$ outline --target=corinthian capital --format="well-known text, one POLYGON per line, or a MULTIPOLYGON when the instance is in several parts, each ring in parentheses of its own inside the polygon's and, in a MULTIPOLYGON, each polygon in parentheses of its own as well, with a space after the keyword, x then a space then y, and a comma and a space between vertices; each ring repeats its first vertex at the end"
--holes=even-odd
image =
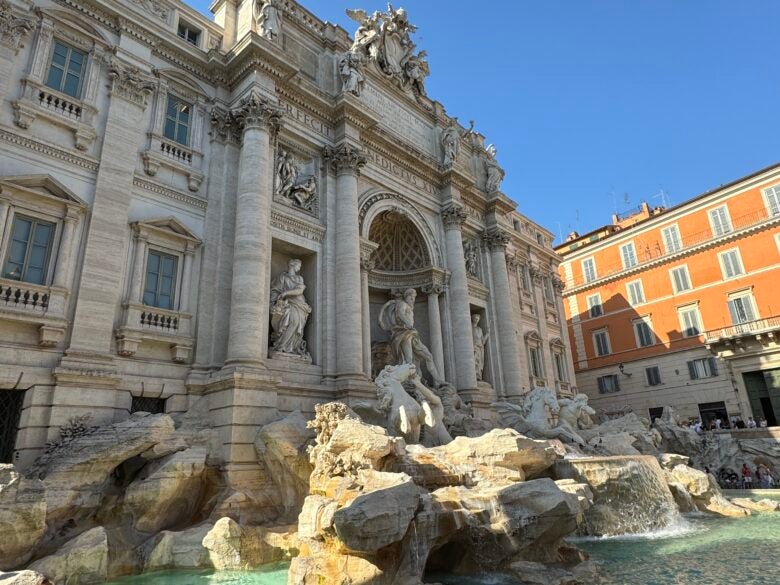
POLYGON ((510 240, 510 238, 502 228, 493 228, 482 233, 483 240, 487 243, 490 248, 506 248, 510 240))
POLYGON ((137 67, 126 65, 116 59, 112 59, 109 68, 109 76, 111 80, 111 95, 120 97, 143 108, 147 106, 149 97, 153 91, 155 86, 151 78, 142 73, 137 67))
POLYGON ((441 215, 445 228, 450 229, 459 229, 466 220, 467 216, 466 212, 460 206, 452 205, 441 212, 441 215))
POLYGON ((16 53, 22 46, 22 42, 24 38, 34 27, 32 20, 15 15, 9 2, 5 0, 0 0, 0 45, 11 48, 16 53))
POLYGON ((326 146, 323 151, 323 156, 327 163, 332 166, 337 173, 347 172, 357 174, 359 174, 362 168, 367 162, 367 158, 362 149, 348 145, 342 145, 337 147, 326 146))
POLYGON ((282 120, 283 108, 257 92, 253 90, 240 101, 238 107, 232 111, 232 117, 240 128, 244 130, 251 128, 267 128, 273 133, 277 132, 281 124, 282 120))
POLYGON ((214 107, 211 112, 211 129, 210 133, 212 140, 224 143, 231 142, 240 143, 240 128, 232 113, 224 109, 218 107, 214 107))

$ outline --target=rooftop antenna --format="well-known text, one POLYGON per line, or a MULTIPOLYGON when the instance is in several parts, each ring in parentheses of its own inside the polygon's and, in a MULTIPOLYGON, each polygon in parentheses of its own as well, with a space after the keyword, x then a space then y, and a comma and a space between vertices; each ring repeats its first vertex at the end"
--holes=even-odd
POLYGON ((661 185, 658 193, 652 197, 655 199, 661 198, 661 203, 664 208, 668 208, 671 206, 669 196, 661 185))
POLYGON ((560 221, 557 221, 558 228, 559 234, 559 238, 560 242, 563 242, 564 240, 562 230, 562 225, 560 221))

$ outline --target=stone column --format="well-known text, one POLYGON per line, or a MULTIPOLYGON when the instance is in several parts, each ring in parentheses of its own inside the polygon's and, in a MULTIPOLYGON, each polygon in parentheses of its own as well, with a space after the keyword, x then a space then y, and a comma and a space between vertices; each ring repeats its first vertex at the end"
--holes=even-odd
POLYGON ((191 289, 191 279, 192 261, 194 253, 193 249, 187 249, 184 254, 184 262, 182 272, 182 277, 180 291, 179 310, 186 313, 189 309, 189 301, 191 289))
POLYGON ((523 395, 521 371, 519 360, 519 351, 514 322, 514 313, 511 302, 511 295, 506 260, 506 247, 510 239, 500 228, 495 228, 482 235, 490 247, 490 256, 493 288, 491 296, 498 322, 496 327, 498 335, 500 355, 502 367, 504 395, 510 400, 523 395))
MULTIPOLYGON (((77 221, 76 217, 67 214, 64 219, 59 253, 53 283, 53 287, 67 288, 70 283, 70 279, 72 263, 72 254, 73 242, 77 221)), ((2 213, 0 210, 0 222, 2 222, 2 213)))
POLYGON ((253 91, 243 99, 233 115, 242 128, 242 144, 239 165, 230 314, 228 348, 226 364, 242 364, 264 367, 268 340, 270 284, 267 276, 271 250, 270 243, 270 217, 273 182, 273 159, 272 138, 279 128, 282 112, 280 107, 253 91))
POLYGON ((363 356, 363 336, 362 323, 363 319, 361 286, 360 247, 358 208, 358 179, 361 169, 366 163, 366 157, 359 148, 346 144, 335 148, 327 147, 323 155, 337 174, 336 188, 335 263, 337 278, 337 286, 335 302, 336 324, 336 356, 337 378, 340 386, 349 385, 351 381, 365 380, 363 356))
POLYGON ((443 287, 439 285, 430 285, 422 289, 427 294, 428 304, 428 310, 431 351, 433 355, 435 365, 443 379, 445 374, 444 363, 444 354, 442 332, 439 303, 439 295, 443 292, 443 287))
POLYGON ((460 207, 452 206, 442 212, 442 219, 444 224, 447 261, 447 266, 451 273, 448 292, 452 326, 456 381, 457 390, 472 391, 477 388, 477 383, 470 315, 468 284, 464 260, 461 227, 466 218, 466 214, 460 207))
POLYGON ((148 240, 145 234, 136 233, 135 236, 132 277, 129 300, 133 303, 141 304, 142 300, 144 275, 148 240))
POLYGON ((553 372, 549 369, 554 367, 553 360, 548 341, 549 339, 547 321, 547 300, 544 288, 544 279, 547 275, 545 271, 537 264, 531 264, 529 269, 537 311, 538 334, 541 340, 540 350, 540 354, 543 364, 543 375, 549 386, 549 381, 554 379, 553 372))
POLYGON ((4 241, 4 231, 8 218, 10 207, 10 203, 6 200, 0 198, 0 242, 4 241))
POLYGON ((371 340, 370 306, 369 295, 369 284, 368 280, 369 274, 374 268, 375 264, 370 254, 361 254, 361 287, 362 309, 362 331, 363 353, 363 369, 366 376, 371 377, 372 369, 371 340))

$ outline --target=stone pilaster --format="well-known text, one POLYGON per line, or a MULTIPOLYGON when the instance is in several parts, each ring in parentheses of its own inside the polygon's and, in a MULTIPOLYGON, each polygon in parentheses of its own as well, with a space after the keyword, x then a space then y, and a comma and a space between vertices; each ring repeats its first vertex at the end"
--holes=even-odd
POLYGON ((439 301, 439 296, 443 291, 443 287, 439 285, 430 285, 423 288, 427 296, 430 339, 430 349, 434 359, 434 362, 441 376, 445 377, 443 340, 439 301))
POLYGON ((189 311, 189 302, 191 287, 192 267, 194 252, 193 250, 188 248, 184 254, 180 292, 179 299, 179 310, 185 313, 189 311))
POLYGON ((63 221, 62 234, 53 283, 53 287, 64 288, 69 288, 71 278, 73 259, 73 244, 78 218, 67 213, 63 221))
POLYGON ((534 301, 536 305, 537 331, 541 340, 540 353, 542 357, 543 376, 549 387, 550 381, 554 379, 552 370, 553 366, 552 357, 548 341, 547 314, 547 301, 544 290, 544 281, 545 273, 537 264, 530 264, 529 269, 533 289, 534 301))
POLYGON ((4 241, 4 232, 8 218, 10 207, 10 203, 6 200, 0 197, 0 242, 4 241))
POLYGON ((134 248, 133 261, 132 278, 129 297, 130 302, 141 304, 142 302, 145 265, 147 250, 148 239, 145 234, 137 233, 134 236, 134 248))
POLYGON ((466 214, 459 206, 450 206, 441 213, 444 225, 447 262, 447 266, 451 273, 448 291, 450 314, 452 325, 456 385, 459 391, 470 392, 476 391, 477 383, 471 327, 468 282, 464 260, 461 227, 466 219, 466 214))
POLYGON ((522 377, 519 359, 519 351, 514 321, 514 313, 512 305, 506 259, 506 248, 510 238, 498 227, 483 233, 483 239, 487 242, 490 249, 490 256, 493 288, 491 296, 498 322, 496 326, 498 337, 503 379, 503 394, 507 399, 511 400, 522 395, 522 377))
POLYGON ((52 393, 48 433, 49 440, 57 437, 58 428, 74 416, 83 414, 86 408, 91 415, 90 424, 98 425, 111 422, 119 416, 116 392, 119 381, 112 351, 115 316, 120 303, 128 237, 128 209, 139 145, 143 141, 144 113, 153 85, 145 73, 115 58, 110 66, 110 98, 106 118, 104 138, 85 248, 69 345, 58 367, 54 369, 55 386, 52 393))
POLYGON ((336 354, 337 380, 340 387, 348 387, 354 382, 365 381, 363 357, 362 307, 359 222, 358 213, 358 178, 361 170, 367 161, 365 154, 357 147, 347 144, 338 147, 325 149, 324 157, 336 174, 336 212, 335 231, 336 235, 335 264, 338 277, 335 302, 336 322, 336 354))
POLYGON ((270 285, 268 275, 271 250, 270 231, 270 217, 273 183, 273 156, 272 139, 281 124, 282 109, 257 93, 251 91, 231 114, 242 129, 242 143, 238 174, 230 315, 230 329, 226 364, 240 364, 264 367, 268 342, 270 285))
POLYGON ((370 249, 363 248, 361 251, 361 289, 362 309, 363 365, 364 373, 370 378, 372 371, 371 338, 370 310, 369 289, 369 274, 375 267, 375 263, 371 257, 376 248, 370 249))

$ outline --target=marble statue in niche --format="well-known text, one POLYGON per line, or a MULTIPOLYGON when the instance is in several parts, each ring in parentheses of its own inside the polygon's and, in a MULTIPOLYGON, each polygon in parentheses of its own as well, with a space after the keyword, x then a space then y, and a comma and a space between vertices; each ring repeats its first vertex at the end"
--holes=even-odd
POLYGON ((417 28, 409 23, 406 11, 402 8, 396 10, 388 3, 388 9, 385 13, 376 11, 370 15, 364 10, 346 10, 347 15, 360 25, 355 33, 351 51, 361 54, 367 61, 375 63, 380 72, 397 82, 400 86, 410 88, 415 95, 425 95, 424 80, 430 73, 424 50, 415 54, 416 46, 410 36, 417 28))
POLYGON ((380 328, 391 333, 391 354, 394 364, 413 364, 419 366, 420 362, 424 362, 436 388, 445 382, 435 364, 431 352, 421 341, 419 333, 414 325, 414 305, 416 297, 416 291, 410 287, 400 296, 387 302, 382 308, 379 315, 380 328))
POLYGON ((342 55, 338 65, 339 69, 339 73, 342 81, 342 91, 351 93, 359 97, 362 92, 365 80, 365 76, 362 72, 363 59, 360 53, 350 50, 342 55))
POLYGON ((478 247, 476 243, 472 242, 466 242, 464 245, 464 260, 467 273, 474 277, 478 277, 477 269, 478 259, 478 247))
POLYGON ((281 35, 281 17, 280 10, 278 6, 278 0, 255 0, 254 9, 255 18, 258 30, 261 36, 269 40, 274 41, 281 35))
POLYGON ((488 338, 489 332, 487 329, 483 330, 479 325, 481 317, 480 313, 475 313, 471 316, 474 353, 476 376, 478 381, 483 381, 485 361, 485 348, 488 338))
POLYGON ((282 201, 307 211, 312 212, 317 201, 317 182, 313 175, 302 177, 300 169, 290 151, 280 148, 277 157, 275 167, 275 193, 282 201))
POLYGON ((288 270, 278 275, 272 282, 270 301, 271 305, 272 351, 300 357, 310 361, 311 359, 304 336, 304 329, 312 311, 311 307, 306 301, 304 294, 306 287, 303 277, 299 274, 302 264, 301 259, 289 259, 288 264, 288 270))
POLYGON ((458 123, 457 118, 452 118, 447 126, 443 129, 441 135, 441 142, 443 153, 443 166, 447 167, 452 166, 456 162, 459 152, 461 142, 464 137, 473 133, 474 121, 470 120, 470 126, 468 130, 463 130, 458 123))
POLYGON ((486 174, 486 178, 485 191, 490 194, 499 191, 501 183, 505 175, 505 173, 496 160, 497 150, 495 146, 491 144, 485 149, 484 163, 486 174))

